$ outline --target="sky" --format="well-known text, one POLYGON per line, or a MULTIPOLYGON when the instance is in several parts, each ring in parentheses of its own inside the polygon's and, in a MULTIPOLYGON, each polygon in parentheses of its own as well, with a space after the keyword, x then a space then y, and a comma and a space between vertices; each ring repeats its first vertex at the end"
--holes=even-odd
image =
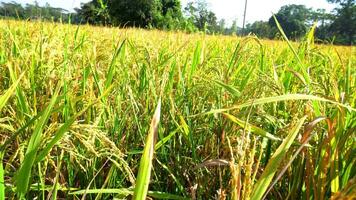
MULTIPOLYGON (((303 4, 314 9, 321 8, 326 9, 326 11, 330 11, 336 6, 328 3, 326 0, 248 0, 247 9, 246 23, 252 23, 259 20, 268 20, 270 16, 274 13, 278 12, 279 8, 284 5, 293 4, 303 4)), ((245 0, 207 0, 209 6, 212 11, 217 15, 218 19, 224 18, 227 22, 227 24, 232 24, 230 23, 237 18, 238 26, 242 26, 243 17, 243 13, 245 0)), ((60 7, 65 9, 71 11, 76 7, 80 7, 80 3, 91 1, 89 0, 37 0, 40 5, 44 5, 47 1, 52 7, 60 7)), ((15 0, 13 1, 25 4, 34 2, 34 0, 15 0)), ((181 0, 184 7, 187 2, 192 0, 181 0)), ((0 2, 8 2, 13 0, 0 0, 0 2)))

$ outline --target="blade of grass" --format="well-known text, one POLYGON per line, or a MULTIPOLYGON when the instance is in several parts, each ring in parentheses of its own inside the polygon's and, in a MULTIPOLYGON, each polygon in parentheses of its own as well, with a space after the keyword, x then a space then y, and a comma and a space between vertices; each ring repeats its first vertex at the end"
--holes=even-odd
POLYGON ((278 169, 279 166, 286 154, 297 135, 304 122, 306 118, 306 116, 303 117, 303 118, 299 120, 296 126, 295 126, 284 140, 270 159, 268 163, 261 176, 254 187, 251 199, 258 200, 262 198, 272 180, 274 175, 278 169))
POLYGON ((302 94, 285 94, 287 95, 283 95, 272 97, 266 97, 254 100, 250 100, 242 104, 238 105, 228 108, 216 109, 209 111, 208 112, 190 116, 192 117, 202 115, 212 114, 225 112, 237 109, 245 108, 246 107, 264 104, 269 103, 284 101, 299 100, 312 100, 330 103, 347 109, 350 111, 352 111, 356 112, 356 109, 350 106, 334 101, 325 98, 312 95, 302 94))
POLYGON ((150 129, 148 135, 146 139, 145 146, 140 162, 139 170, 136 182, 133 199, 138 200, 142 200, 146 199, 150 178, 151 172, 153 155, 154 153, 155 141, 157 137, 158 127, 160 118, 161 106, 161 100, 159 100, 157 107, 151 122, 150 129))
POLYGON ((240 91, 239 91, 235 88, 220 81, 215 80, 214 82, 218 85, 222 87, 231 94, 235 97, 239 97, 240 95, 240 91))
POLYGON ((113 87, 111 85, 104 93, 93 102, 88 105, 82 110, 67 120, 58 130, 55 134, 55 135, 49 143, 45 146, 41 152, 39 152, 37 157, 36 160, 38 162, 42 160, 46 157, 53 147, 64 135, 69 129, 71 125, 75 122, 76 119, 82 115, 92 106, 97 103, 109 93, 113 87))
POLYGON ((8 101, 11 96, 15 91, 22 77, 24 76, 25 72, 23 72, 19 77, 16 82, 13 83, 10 87, 4 94, 0 96, 0 112, 4 106, 5 106, 7 101, 8 101))
MULTIPOLYGON (((119 188, 115 189, 111 188, 108 188, 104 189, 97 189, 81 190, 69 193, 71 195, 78 195, 86 193, 87 194, 105 194, 103 193, 112 194, 118 194, 126 196, 131 195, 133 195, 134 192, 132 188, 119 188)), ((147 192, 148 196, 152 197, 156 199, 164 199, 183 200, 187 200, 190 198, 185 198, 180 196, 162 192, 153 191, 149 191, 147 192)))
POLYGON ((48 106, 36 125, 34 130, 29 141, 24 160, 21 164, 21 166, 17 173, 16 178, 16 184, 18 196, 21 200, 24 197, 27 192, 29 183, 30 181, 31 174, 31 170, 36 158, 37 152, 40 146, 42 136, 42 132, 46 123, 47 123, 49 117, 54 106, 57 101, 58 95, 62 84, 58 84, 54 94, 48 106))
POLYGON ((68 194, 72 195, 76 195, 89 194, 100 194, 104 193, 115 194, 119 194, 129 196, 127 195, 132 195, 133 193, 132 189, 122 188, 118 188, 114 189, 110 188, 106 188, 104 189, 93 189, 83 190, 75 191, 68 194))
POLYGON ((107 75, 106 74, 105 89, 106 89, 111 85, 115 72, 115 66, 116 60, 119 54, 123 48, 126 40, 124 40, 116 49, 115 53, 112 58, 107 75))
MULTIPOLYGON (((156 143, 155 147, 155 151, 157 151, 159 149, 166 143, 178 132, 179 128, 178 128, 172 132, 167 136, 162 139, 156 143)), ((126 153, 130 154, 142 154, 143 152, 143 150, 133 150, 126 153)))
POLYGON ((284 32, 283 29, 276 18, 274 14, 273 17, 277 26, 278 29, 287 43, 289 47, 293 53, 296 58, 298 62, 298 63, 302 69, 302 73, 308 85, 310 85, 311 81, 310 80, 309 74, 306 73, 308 72, 304 68, 303 64, 296 51, 290 42, 288 38, 284 32))
POLYGON ((281 139, 262 129, 256 126, 252 125, 249 123, 239 119, 234 116, 227 113, 222 113, 224 116, 233 122, 246 129, 251 131, 251 132, 263 137, 267 138, 271 140, 273 140, 280 141, 281 139))
POLYGON ((53 188, 50 193, 47 199, 49 199, 50 196, 52 196, 52 200, 56 200, 57 199, 57 195, 59 188, 59 178, 61 171, 60 172, 61 168, 64 154, 64 150, 62 149, 58 159, 57 162, 57 170, 54 182, 53 188))
POLYGON ((159 161, 157 158, 156 161, 157 161, 159 165, 161 165, 163 169, 164 169, 168 172, 170 177, 172 177, 172 178, 175 182, 178 188, 181 193, 184 193, 184 187, 172 172, 168 167, 169 166, 167 166, 159 161))
POLYGON ((328 125, 332 124, 330 120, 331 119, 329 119, 325 117, 318 117, 311 122, 306 125, 305 127, 304 134, 307 138, 304 139, 304 141, 301 145, 293 155, 292 157, 288 162, 278 174, 276 178, 269 187, 265 194, 264 195, 263 199, 265 199, 267 195, 272 189, 273 187, 283 175, 287 170, 294 160, 304 148, 305 147, 306 147, 308 142, 311 140, 315 133, 314 134, 310 134, 315 127, 318 123, 324 120, 328 120, 328 125))
POLYGON ((87 191, 90 190, 91 185, 92 185, 96 178, 104 168, 111 159, 111 157, 108 157, 108 158, 96 172, 94 176, 92 178, 87 186, 88 187, 84 190, 83 191, 82 195, 83 193, 83 195, 81 199, 81 200, 85 200, 86 199, 87 191))
POLYGON ((196 69, 200 62, 202 53, 202 46, 200 42, 197 42, 196 47, 194 53, 192 62, 189 76, 189 82, 191 83, 194 72, 195 74, 196 69))
MULTIPOLYGON (((23 90, 19 87, 18 86, 16 90, 16 94, 18 101, 18 103, 20 107, 22 112, 20 114, 22 117, 24 114, 28 114, 29 108, 28 108, 26 96, 24 95, 23 90)), ((11 79, 14 82, 16 82, 17 78, 17 76, 11 65, 8 65, 8 67, 11 79)))
POLYGON ((307 84, 303 76, 299 73, 298 72, 291 69, 287 69, 286 71, 288 71, 292 73, 294 75, 306 86, 307 84))
MULTIPOLYGON (((4 142, 5 143, 0 146, 0 151, 3 151, 6 147, 7 146, 17 138, 22 132, 26 130, 26 128, 30 127, 37 119, 41 117, 44 112, 44 111, 41 112, 37 114, 37 115, 33 117, 24 125, 11 135, 11 137, 4 142)), ((62 110, 63 106, 59 106, 58 108, 53 109, 52 113, 56 111, 62 110)))
POLYGON ((156 151, 161 147, 167 142, 177 133, 178 129, 176 129, 167 136, 162 139, 158 142, 157 143, 155 146, 155 149, 156 151))
POLYGON ((4 175, 3 160, 3 152, 0 151, 0 199, 5 199, 5 184, 4 175))

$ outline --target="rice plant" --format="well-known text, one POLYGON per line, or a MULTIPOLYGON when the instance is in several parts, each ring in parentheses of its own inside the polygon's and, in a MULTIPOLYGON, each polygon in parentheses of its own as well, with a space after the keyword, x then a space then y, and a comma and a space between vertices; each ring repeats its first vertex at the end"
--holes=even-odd
POLYGON ((146 199, 302 199, 355 198, 356 74, 356 60, 355 47, 314 44, 314 28, 299 42, 290 42, 279 25, 282 37, 280 41, 261 40, 254 36, 238 37, 136 29, 122 29, 84 25, 78 26, 57 23, 2 20, 0 24, 0 153, 0 199, 146 199))

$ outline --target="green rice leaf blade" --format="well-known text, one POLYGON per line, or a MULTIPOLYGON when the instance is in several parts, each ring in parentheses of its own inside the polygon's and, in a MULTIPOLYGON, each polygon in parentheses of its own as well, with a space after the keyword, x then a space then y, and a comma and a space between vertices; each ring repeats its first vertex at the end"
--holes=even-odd
POLYGON ((24 160, 21 164, 20 168, 17 173, 16 176, 16 182, 17 192, 19 196, 19 198, 23 198, 27 191, 30 180, 32 167, 35 162, 36 157, 38 149, 39 149, 42 136, 42 134, 44 127, 47 122, 53 108, 57 100, 60 89, 60 85, 59 83, 52 98, 44 113, 42 115, 37 123, 29 141, 24 160))
POLYGON ((154 152, 155 142, 155 138, 157 138, 158 127, 160 118, 161 106, 161 101, 159 100, 157 107, 151 122, 150 129, 150 130, 146 139, 145 146, 140 162, 139 170, 136 182, 134 193, 134 198, 132 199, 138 200, 142 200, 146 199, 150 178, 152 165, 152 161, 154 152))
POLYGON ((10 87, 4 94, 0 96, 0 112, 4 106, 5 106, 7 101, 8 101, 11 96, 15 91, 21 79, 25 73, 24 71, 17 80, 17 81, 13 83, 10 87))
POLYGON ((252 199, 256 200, 260 200, 263 196, 272 180, 274 175, 277 171, 286 154, 297 135, 298 135, 299 131, 303 124, 306 118, 306 116, 304 117, 298 121, 297 125, 295 126, 284 140, 270 159, 268 163, 261 176, 255 185, 253 191, 251 198, 252 199))
MULTIPOLYGON (((69 193, 71 195, 91 194, 118 194, 126 196, 133 195, 134 192, 132 188, 119 188, 117 189, 107 188, 105 189, 97 189, 81 190, 69 193)), ((149 191, 147 192, 148 196, 152 197, 156 199, 163 199, 182 200, 187 200, 190 198, 185 198, 180 196, 162 192, 154 191, 149 191)))
POLYGON ((240 91, 235 88, 220 81, 215 80, 215 83, 220 86, 222 87, 231 94, 235 97, 239 97, 241 93, 240 92, 240 91))
POLYGON ((249 123, 239 119, 234 116, 227 113, 223 113, 223 115, 233 122, 244 128, 245 128, 246 125, 246 129, 251 131, 251 132, 263 137, 267 138, 271 140, 273 140, 280 141, 281 139, 262 129, 256 126, 252 125, 249 123))
MULTIPOLYGON (((241 104, 228 108, 215 109, 205 113, 201 113, 204 115, 205 114, 210 114, 227 112, 227 111, 239 109, 243 108, 257 105, 261 105, 269 103, 279 102, 281 101, 302 100, 308 100, 324 102, 330 103, 347 109, 350 111, 356 112, 356 109, 348 105, 341 103, 328 99, 325 98, 312 95, 304 94, 285 94, 287 95, 283 95, 271 97, 264 97, 259 99, 251 100, 241 104)), ((202 114, 197 114, 200 115, 202 114)))
POLYGON ((0 152, 0 199, 5 199, 5 184, 4 175, 3 160, 3 152, 0 152))

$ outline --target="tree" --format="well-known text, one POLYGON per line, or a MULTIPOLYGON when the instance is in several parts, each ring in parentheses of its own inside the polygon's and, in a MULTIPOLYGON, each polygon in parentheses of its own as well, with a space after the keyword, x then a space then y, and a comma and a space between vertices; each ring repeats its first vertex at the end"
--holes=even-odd
POLYGON ((188 20, 191 20, 199 30, 206 31, 211 32, 209 33, 218 32, 219 29, 217 21, 217 18, 214 12, 213 12, 208 9, 208 5, 205 0, 200 0, 193 2, 189 2, 185 8, 185 10, 188 16, 188 20))
POLYGON ((226 24, 225 19, 221 19, 220 21, 219 19, 218 26, 218 32, 222 34, 226 33, 225 32, 225 26, 226 24))
POLYGON ((326 26, 328 22, 332 22, 330 21, 332 20, 334 16, 332 14, 328 13, 327 13, 325 9, 318 9, 316 10, 311 12, 311 18, 313 21, 317 21, 321 23, 321 26, 326 26))
POLYGON ((258 37, 263 38, 268 38, 273 37, 273 33, 276 31, 274 29, 273 31, 268 22, 264 21, 257 21, 251 24, 247 24, 246 28, 245 33, 253 33, 257 35, 258 37))
POLYGON ((91 24, 109 24, 127 26, 134 26, 145 27, 149 24, 153 22, 154 14, 156 14, 156 10, 160 5, 154 0, 93 0, 83 4, 81 4, 81 8, 77 8, 76 11, 85 21, 91 24))
POLYGON ((218 28, 217 18, 214 12, 210 11, 209 10, 207 17, 206 26, 207 24, 207 29, 208 29, 210 33, 214 33, 219 32, 219 26, 218 28))
POLYGON ((1 4, 0 11, 0 15, 2 16, 11 17, 20 18, 20 19, 25 17, 25 11, 23 7, 19 4, 15 2, 12 2, 8 3, 2 2, 1 4))
POLYGON ((236 35, 238 31, 237 22, 236 18, 235 20, 233 20, 231 27, 226 30, 225 33, 228 35, 236 35))
POLYGON ((158 9, 154 19, 154 23, 152 25, 158 28, 170 30, 181 29, 184 27, 184 20, 181 8, 181 5, 180 0, 161 0, 160 5, 160 9, 158 9))
POLYGON ((103 24, 104 21, 112 25, 130 26, 147 27, 169 28, 170 29, 181 24, 182 14, 180 0, 93 0, 87 3, 82 4, 80 9, 76 9, 79 15, 87 22, 93 24, 103 24))
POLYGON ((181 4, 180 0, 161 0, 162 9, 161 14, 165 16, 169 14, 170 15, 174 18, 180 18, 182 17, 181 4))
MULTIPOLYGON (((308 20, 310 20, 311 14, 311 9, 306 8, 304 5, 297 5, 294 4, 290 5, 282 6, 278 12, 275 16, 278 21, 281 25, 285 33, 288 38, 296 39, 300 37, 306 33, 308 20)), ((269 20, 269 25, 272 27, 276 27, 275 19, 272 16, 269 20)))
POLYGON ((356 43, 356 8, 355 1, 353 0, 328 0, 328 2, 333 3, 339 4, 340 7, 335 9, 336 11, 336 16, 335 20, 331 23, 331 30, 329 30, 335 33, 337 38, 337 42, 346 43, 351 45, 356 43))
POLYGON ((27 4, 23 7, 22 5, 15 2, 6 3, 2 2, 0 8, 0 16, 2 16, 19 19, 27 19, 34 20, 32 19, 41 20, 50 20, 57 21, 61 20, 65 22, 68 21, 70 15, 75 15, 75 13, 69 13, 68 11, 61 8, 56 8, 52 7, 47 3, 46 2, 45 6, 40 6, 36 0, 34 4, 27 4))
POLYGON ((132 26, 146 27, 153 24, 155 19, 159 17, 161 6, 161 2, 157 0, 109 0, 108 3, 109 12, 115 24, 119 24, 123 25, 132 26))
POLYGON ((75 10, 82 19, 84 22, 97 25, 102 24, 106 25, 111 23, 110 16, 107 10, 106 11, 107 5, 103 1, 95 0, 82 4, 80 9, 76 8, 75 10))
POLYGON ((323 40, 325 40, 332 37, 330 30, 330 25, 333 19, 334 19, 334 15, 327 13, 325 9, 318 9, 316 10, 311 12, 311 17, 314 22, 318 22, 320 24, 316 27, 316 31, 315 34, 316 38, 323 40))

